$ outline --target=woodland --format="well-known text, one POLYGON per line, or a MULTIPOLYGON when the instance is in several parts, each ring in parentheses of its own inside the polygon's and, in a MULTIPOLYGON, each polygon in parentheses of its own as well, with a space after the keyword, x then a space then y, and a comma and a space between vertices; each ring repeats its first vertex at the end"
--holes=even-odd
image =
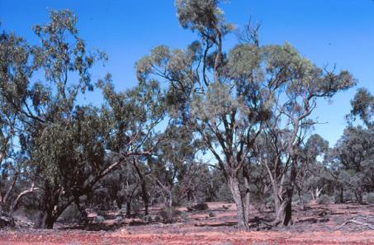
MULTIPOLYGON (((124 91, 117 91, 110 72, 96 80, 91 75, 92 66, 104 64, 108 58, 105 52, 88 49, 76 26, 77 17, 71 10, 53 10, 49 12, 49 23, 33 25, 33 30, 39 41, 38 45, 31 44, 25 39, 1 26, 0 47, 0 227, 4 229, 51 229, 74 224, 83 229, 100 228, 108 211, 118 212, 113 221, 118 228, 130 219, 137 218, 141 224, 172 224, 184 218, 184 213, 208 210, 212 203, 223 203, 221 209, 234 211, 233 229, 242 230, 266 230, 289 229, 296 224, 295 212, 310 209, 312 203, 320 208, 330 205, 352 204, 365 208, 374 206, 374 96, 369 88, 362 88, 349 71, 317 66, 290 44, 261 45, 260 26, 249 22, 244 29, 238 30, 233 24, 226 22, 218 0, 175 0, 176 14, 181 27, 197 34, 198 40, 191 40, 191 45, 175 49, 164 45, 156 46, 135 64, 137 85, 124 91), (354 88, 356 93, 346 114, 347 127, 334 147, 313 129, 318 122, 312 114, 322 100, 333 100, 335 94, 354 88), (99 106, 80 104, 78 97, 92 91, 100 91, 104 103, 99 106), (224 42, 227 35, 236 35, 237 43, 232 49, 224 50, 224 42), (269 214, 266 219, 255 217, 254 212, 269 214), (152 210, 159 208, 156 215, 152 210)), ((349 219, 352 224, 374 230, 374 221, 349 219)), ((313 214, 311 218, 319 218, 318 214, 313 214)))

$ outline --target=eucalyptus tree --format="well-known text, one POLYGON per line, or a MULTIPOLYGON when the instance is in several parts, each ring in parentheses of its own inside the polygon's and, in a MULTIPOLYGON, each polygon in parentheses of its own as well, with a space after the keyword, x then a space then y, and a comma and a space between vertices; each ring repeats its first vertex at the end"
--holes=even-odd
MULTIPOLYGON (((199 33, 200 41, 195 41, 184 50, 179 49, 173 50, 165 46, 160 46, 153 49, 150 55, 143 58, 137 64, 138 77, 140 81, 152 80, 156 78, 162 78, 170 84, 167 90, 166 101, 169 106, 169 114, 172 119, 190 128, 194 131, 193 135, 203 141, 205 146, 216 159, 228 182, 238 208, 238 223, 241 228, 247 227, 248 215, 244 215, 244 209, 237 176, 244 163, 249 152, 249 147, 259 130, 259 123, 266 115, 260 112, 267 110, 265 106, 261 106, 268 97, 263 92, 259 97, 256 89, 250 83, 245 83, 243 78, 240 82, 241 72, 234 72, 237 63, 233 61, 236 57, 228 60, 222 48, 223 37, 232 29, 232 25, 225 23, 222 12, 217 6, 217 1, 176 1, 177 13, 181 25, 199 33), (231 65, 233 71, 229 74, 227 69, 231 65), (251 108, 258 108, 252 111, 251 108)), ((255 62, 251 57, 246 57, 249 59, 255 62)))
POLYGON ((332 98, 337 92, 345 90, 353 86, 356 82, 347 71, 342 71, 338 73, 319 68, 306 58, 302 57, 292 46, 286 44, 282 46, 271 46, 265 47, 265 52, 268 59, 267 69, 265 77, 270 77, 273 84, 277 89, 272 91, 273 99, 273 103, 271 107, 271 119, 266 124, 264 133, 267 144, 270 148, 266 149, 263 147, 260 150, 261 157, 271 179, 274 193, 276 212, 276 218, 273 224, 279 224, 288 225, 292 217, 292 200, 296 178, 298 174, 302 160, 300 152, 300 148, 312 126, 317 122, 310 117, 316 107, 319 98, 332 98), (268 158, 269 150, 270 150, 272 157, 268 158))
POLYGON ((155 104, 161 105, 162 101, 156 83, 145 83, 123 93, 115 93, 109 74, 96 84, 103 90, 105 104, 100 108, 89 106, 79 106, 77 100, 80 94, 93 90, 95 85, 92 81, 90 70, 96 62, 107 59, 105 53, 88 51, 84 41, 79 37, 76 25, 77 18, 71 11, 50 11, 50 23, 43 25, 36 25, 33 29, 41 44, 33 47, 21 39, 12 39, 1 46, 1 67, 0 96, 2 105, 16 116, 17 140, 21 147, 22 156, 27 164, 27 169, 38 188, 39 205, 41 213, 40 219, 36 226, 46 228, 53 228, 53 224, 65 209, 74 202, 79 209, 83 210, 80 204, 80 197, 90 192, 97 182, 120 165, 128 162, 131 157, 148 154, 147 149, 142 148, 142 144, 153 131, 155 125, 161 120, 162 112, 155 104))
MULTIPOLYGON (((168 83, 166 100, 169 106, 169 113, 171 118, 184 124, 194 130, 195 136, 202 140, 207 148, 214 157, 228 184, 238 209, 238 227, 247 228, 249 213, 249 190, 244 191, 244 199, 239 187, 238 176, 244 165, 248 164, 255 153, 253 146, 262 129, 271 124, 276 128, 281 127, 280 118, 286 118, 283 134, 288 134, 284 147, 287 155, 295 161, 295 147, 299 139, 300 129, 315 107, 315 102, 318 97, 330 97, 336 92, 352 86, 352 79, 349 73, 343 72, 337 75, 315 67, 311 62, 304 58, 289 44, 261 46, 256 38, 248 38, 249 43, 240 43, 227 52, 223 48, 224 37, 233 30, 233 25, 225 22, 222 10, 218 8, 218 1, 188 0, 176 0, 177 16, 182 27, 198 33, 200 41, 195 41, 185 49, 171 49, 166 46, 160 46, 153 49, 149 55, 140 60, 137 64, 138 80, 143 81, 158 79, 168 83)), ((297 167, 291 164, 293 170, 297 167)))
POLYGON ((343 202, 344 200, 343 190, 353 193, 357 202, 362 203, 363 201, 363 194, 369 192, 373 192, 374 181, 373 170, 373 161, 374 151, 373 144, 374 134, 373 130, 366 129, 359 126, 357 127, 350 127, 345 130, 343 135, 334 148, 331 154, 331 163, 334 168, 334 177, 338 180, 339 186, 342 186, 341 198, 343 202))
POLYGON ((305 144, 301 145, 299 149, 299 169, 298 174, 295 179, 295 187, 299 196, 301 207, 303 209, 305 209, 304 200, 303 196, 310 192, 313 200, 317 199, 321 195, 322 191, 326 190, 332 182, 330 172, 325 164, 325 158, 327 157, 329 148, 328 147, 328 142, 319 135, 315 134, 308 138, 305 144))
MULTIPOLYGON (((148 214, 149 198, 147 187, 147 182, 150 182, 150 167, 147 159, 149 159, 160 143, 163 139, 162 135, 159 131, 164 129, 158 125, 165 120, 164 93, 156 81, 143 81, 133 88, 122 92, 116 92, 110 76, 110 74, 96 84, 102 89, 104 97, 104 104, 101 109, 102 118, 107 122, 109 130, 108 132, 106 150, 111 156, 122 159, 128 165, 127 170, 131 169, 131 173, 136 180, 133 184, 138 186, 143 200, 146 214, 148 214)), ((128 197, 127 207, 130 207, 131 201, 128 197)), ((124 172, 120 170, 120 174, 124 175, 124 172)), ((118 165, 123 161, 117 161, 118 165)), ((133 188, 134 192, 137 189, 133 188)))
POLYGON ((25 100, 26 95, 23 89, 27 78, 31 75, 33 71, 29 64, 29 55, 31 48, 24 39, 14 34, 3 31, 0 35, 0 122, 0 171, 1 175, 0 186, 0 212, 8 213, 15 209, 23 196, 32 193, 35 189, 32 180, 26 178, 27 172, 27 160, 24 156, 24 152, 20 149, 18 142, 22 131, 22 125, 19 123, 20 117, 18 110, 20 106, 20 101, 25 100), (31 186, 29 189, 23 190, 26 186, 31 186))
POLYGON ((362 203, 363 201, 363 194, 369 192, 373 192, 374 180, 373 172, 374 142, 374 129, 373 125, 374 111, 374 97, 367 89, 361 88, 357 92, 354 98, 351 102, 352 108, 350 115, 347 116, 350 121, 350 123, 339 140, 337 144, 333 149, 330 155, 331 164, 334 170, 333 175, 337 181, 338 185, 341 189, 340 200, 344 201, 343 190, 353 193, 357 202, 362 203), (363 124, 355 126, 351 124, 358 116, 363 124))
POLYGON ((164 140, 155 148, 155 153, 147 162, 151 172, 150 177, 153 181, 154 185, 158 186, 160 195, 163 196, 165 206, 170 207, 180 203, 181 200, 186 197, 188 192, 192 190, 193 180, 199 168, 197 163, 195 162, 197 153, 200 149, 199 144, 200 144, 199 140, 194 139, 192 132, 188 128, 180 126, 174 124, 170 124, 161 136, 164 140))
POLYGON ((374 95, 373 95, 365 88, 360 88, 356 93, 354 98, 351 102, 351 104, 352 108, 350 113, 347 117, 352 120, 357 119, 355 118, 359 117, 367 128, 372 128, 374 124, 374 95))

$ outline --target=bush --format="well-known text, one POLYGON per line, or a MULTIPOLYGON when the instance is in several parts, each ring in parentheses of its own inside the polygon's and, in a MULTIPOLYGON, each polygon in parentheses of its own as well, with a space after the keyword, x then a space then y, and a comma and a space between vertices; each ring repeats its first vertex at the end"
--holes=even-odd
POLYGON ((325 194, 321 195, 317 200, 317 203, 320 204, 329 204, 333 202, 333 198, 332 198, 325 194))
POLYGON ((164 222, 169 223, 170 223, 174 222, 177 217, 178 216, 182 213, 181 212, 177 210, 173 207, 165 207, 161 209, 160 213, 159 213, 162 218, 164 222))
POLYGON ((124 220, 121 216, 117 216, 114 221, 116 225, 117 224, 121 224, 125 221, 124 220))
POLYGON ((350 190, 348 190, 344 192, 344 202, 350 201, 354 201, 355 200, 355 196, 353 192, 350 190))
POLYGON ((208 205, 205 203, 201 203, 188 207, 187 208, 188 211, 203 211, 209 209, 208 205))
POLYGON ((364 199, 367 203, 372 204, 374 204, 374 193, 368 193, 364 195, 364 199))
POLYGON ((98 215, 98 217, 97 215, 94 219, 94 222, 98 224, 102 224, 105 220, 103 216, 98 215))
POLYGON ((83 216, 75 204, 71 204, 73 205, 68 206, 65 210, 61 215, 58 220, 62 223, 79 223, 83 221, 85 217, 83 217, 83 216))
POLYGON ((230 190, 227 184, 222 184, 217 193, 217 201, 233 202, 233 198, 230 190))
POLYGON ((13 217, 4 213, 0 212, 0 227, 1 229, 7 227, 14 227, 15 225, 15 221, 13 217))

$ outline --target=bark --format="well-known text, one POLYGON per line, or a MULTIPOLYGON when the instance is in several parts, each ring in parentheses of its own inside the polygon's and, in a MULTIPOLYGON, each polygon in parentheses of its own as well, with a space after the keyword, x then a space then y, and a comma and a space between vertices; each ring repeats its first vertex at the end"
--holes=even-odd
POLYGON ((279 195, 279 190, 277 182, 273 181, 272 180, 273 193, 274 203, 274 207, 275 213, 278 213, 280 209, 280 204, 281 206, 279 195))
POLYGON ((292 222, 292 201, 294 189, 294 185, 296 178, 297 171, 296 166, 295 159, 293 159, 291 165, 291 170, 289 182, 285 183, 283 183, 282 182, 282 186, 286 184, 285 188, 286 188, 284 192, 280 195, 279 196, 281 200, 280 206, 278 212, 276 212, 276 218, 273 223, 274 226, 283 225, 283 226, 287 226, 291 224, 292 222))
POLYGON ((168 202, 168 206, 170 209, 173 205, 172 191, 171 190, 168 192, 169 198, 168 202))
POLYGON ((276 213, 276 217, 274 221, 272 223, 273 226, 283 225, 284 226, 289 226, 287 225, 291 224, 292 218, 292 190, 290 189, 288 189, 286 194, 284 195, 283 199, 280 203, 280 206, 278 212, 276 213))
POLYGON ((344 203, 344 189, 342 186, 340 189, 340 203, 344 203))
POLYGON ((58 218, 53 215, 53 212, 48 210, 49 211, 45 211, 39 215, 39 219, 38 220, 36 224, 35 222, 35 228, 44 229, 53 229, 54 224, 57 219, 58 218))
POLYGON ((122 207, 122 205, 124 201, 124 197, 122 196, 118 196, 117 195, 116 202, 118 209, 121 209, 122 207))
POLYGON ((131 201, 127 200, 126 203, 126 216, 130 216, 131 214, 131 201))
POLYGON ((238 180, 236 176, 230 176, 228 182, 229 187, 232 194, 237 207, 238 229, 248 229, 248 217, 246 217, 245 213, 245 209, 244 207, 242 198, 240 193, 239 184, 238 180))
POLYGON ((133 162, 135 169, 138 175, 140 180, 141 190, 142 194, 141 195, 143 200, 145 211, 145 215, 148 215, 149 199, 147 191, 146 183, 144 174, 143 174, 138 166, 136 158, 135 160, 134 158, 133 162))
POLYGON ((148 215, 149 211, 148 213, 149 200, 147 191, 146 187, 146 183, 143 178, 142 180, 141 178, 141 188, 142 194, 141 194, 144 205, 145 211, 145 215, 148 215))
POLYGON ((298 195, 299 197, 301 210, 305 210, 305 205, 304 198, 303 198, 301 190, 298 190, 298 195))
POLYGON ((247 225, 248 223, 250 212, 250 188, 249 175, 248 171, 247 166, 244 166, 243 169, 243 173, 245 188, 245 195, 244 212, 246 220, 247 225))
POLYGON ((356 192, 355 190, 355 194, 354 192, 356 200, 359 204, 363 204, 364 203, 363 200, 363 196, 361 191, 359 190, 357 190, 356 192))
MULTIPOLYGON (((270 169, 268 163, 268 159, 264 159, 263 162, 267 170, 270 177, 271 184, 273 192, 274 206, 274 210, 276 214, 279 212, 280 208, 280 199, 281 191, 278 184, 278 176, 279 172, 278 170, 274 171, 274 174, 270 169)), ((275 162, 275 169, 278 169, 279 164, 278 159, 279 161, 278 157, 277 160, 275 162)), ((281 183, 280 183, 282 187, 282 185, 284 181, 284 174, 281 179, 281 183)))

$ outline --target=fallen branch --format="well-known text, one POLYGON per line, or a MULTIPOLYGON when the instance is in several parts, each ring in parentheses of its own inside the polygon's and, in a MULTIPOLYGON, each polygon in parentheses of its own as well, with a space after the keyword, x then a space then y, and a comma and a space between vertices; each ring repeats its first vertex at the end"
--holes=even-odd
POLYGON ((337 230, 341 229, 341 228, 350 223, 351 223, 359 225, 366 226, 373 230, 374 230, 374 226, 372 224, 364 222, 358 221, 354 219, 351 219, 346 221, 335 230, 337 230))
POLYGON ((237 225, 237 222, 222 222, 224 223, 220 222, 222 223, 198 223, 194 225, 197 227, 213 227, 228 226, 233 226, 237 225))

